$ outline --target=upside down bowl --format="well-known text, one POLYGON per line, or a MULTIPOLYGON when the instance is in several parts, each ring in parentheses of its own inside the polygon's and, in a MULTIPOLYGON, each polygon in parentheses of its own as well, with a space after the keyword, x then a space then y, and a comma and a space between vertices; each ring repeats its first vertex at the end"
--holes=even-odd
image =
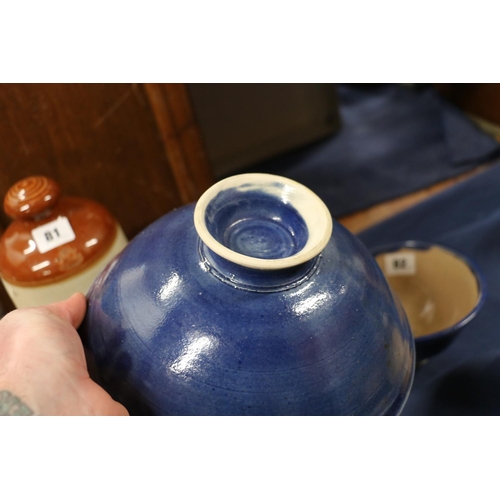
POLYGON ((100 384, 135 415, 399 415, 410 392, 415 366, 414 342, 404 311, 389 288, 379 267, 361 242, 338 223, 334 223, 324 203, 308 188, 290 179, 267 174, 244 174, 227 178, 211 187, 197 203, 185 206, 160 218, 132 240, 120 255, 110 263, 94 283, 88 295, 88 309, 82 333, 96 363, 100 384))

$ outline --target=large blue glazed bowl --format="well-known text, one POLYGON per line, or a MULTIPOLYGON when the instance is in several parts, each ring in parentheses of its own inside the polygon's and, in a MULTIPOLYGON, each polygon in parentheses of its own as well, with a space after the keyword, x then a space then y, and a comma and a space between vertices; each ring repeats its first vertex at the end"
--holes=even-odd
POLYGON ((194 205, 188 205, 162 217, 138 235, 96 280, 88 295, 88 310, 83 329, 84 338, 95 359, 100 383, 134 415, 395 415, 401 412, 410 390, 415 366, 414 343, 404 311, 392 295, 380 269, 360 241, 338 223, 333 224, 329 212, 317 196, 302 185, 285 178, 263 174, 243 174, 217 183, 194 205))

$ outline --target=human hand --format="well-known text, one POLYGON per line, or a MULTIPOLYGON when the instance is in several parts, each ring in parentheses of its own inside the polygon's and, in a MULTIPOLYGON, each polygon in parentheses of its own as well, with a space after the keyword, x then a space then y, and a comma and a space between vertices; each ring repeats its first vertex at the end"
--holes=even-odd
POLYGON ((7 314, 0 322, 0 415, 128 415, 127 410, 91 379, 88 372, 83 345, 76 330, 83 319, 86 309, 86 301, 83 294, 77 293, 66 300, 43 307, 19 309, 7 314))

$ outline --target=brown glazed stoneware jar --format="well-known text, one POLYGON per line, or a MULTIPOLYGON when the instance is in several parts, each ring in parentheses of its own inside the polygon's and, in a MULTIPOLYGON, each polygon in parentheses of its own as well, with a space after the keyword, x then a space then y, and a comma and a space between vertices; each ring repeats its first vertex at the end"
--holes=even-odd
POLYGON ((10 188, 4 199, 4 212, 14 220, 0 238, 0 273, 3 284, 16 307, 32 307, 66 299, 77 290, 86 294, 92 283, 108 262, 127 245, 127 239, 122 229, 106 208, 94 201, 75 197, 62 197, 59 185, 53 180, 43 176, 31 176, 18 182, 10 188))

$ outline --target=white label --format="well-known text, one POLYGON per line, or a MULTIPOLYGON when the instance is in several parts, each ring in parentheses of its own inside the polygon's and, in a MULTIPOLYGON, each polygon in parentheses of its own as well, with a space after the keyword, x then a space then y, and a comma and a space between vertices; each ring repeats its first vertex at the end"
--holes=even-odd
POLYGON ((392 253, 384 256, 385 272, 387 276, 404 275, 416 275, 416 261, 415 254, 409 253, 392 253))
POLYGON ((39 251, 42 254, 69 242, 73 241, 76 237, 69 221, 66 217, 61 216, 53 221, 38 227, 31 232, 32 236, 39 251))

